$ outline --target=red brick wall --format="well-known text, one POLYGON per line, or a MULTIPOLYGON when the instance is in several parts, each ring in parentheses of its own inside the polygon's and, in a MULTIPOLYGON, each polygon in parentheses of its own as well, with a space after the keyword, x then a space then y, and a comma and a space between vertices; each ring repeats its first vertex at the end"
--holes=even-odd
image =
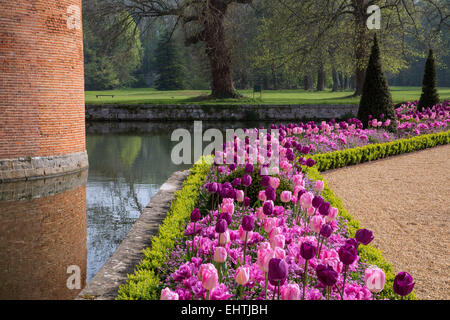
POLYGON ((87 256, 86 241, 86 185, 59 194, 33 200, 0 202, 1 221, 0 226, 0 300, 7 299, 74 299, 85 285, 86 279, 87 256), (66 283, 71 274, 67 274, 67 268, 72 265, 80 266, 81 276, 81 289, 68 289, 66 283))
POLYGON ((69 6, 76 5, 81 9, 81 0, 0 0, 0 159, 24 157, 59 155, 85 151, 84 73, 82 29, 68 28, 67 21, 70 15, 67 11, 69 6))

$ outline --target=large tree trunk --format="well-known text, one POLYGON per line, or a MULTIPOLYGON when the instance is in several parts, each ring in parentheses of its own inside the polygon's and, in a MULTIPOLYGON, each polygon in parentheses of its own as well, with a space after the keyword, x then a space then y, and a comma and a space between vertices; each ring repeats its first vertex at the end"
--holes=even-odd
POLYGON ((367 12, 367 5, 365 0, 353 0, 354 10, 355 25, 356 29, 355 50, 355 60, 356 64, 354 77, 355 81, 355 89, 354 96, 359 96, 362 94, 365 77, 365 73, 367 65, 369 52, 368 53, 368 48, 370 41, 366 24, 366 21, 368 17, 367 12))
POLYGON ((323 63, 320 63, 317 75, 318 75, 317 80, 317 91, 323 91, 325 88, 325 79, 326 75, 324 70, 324 66, 323 63))
POLYGON ((339 90, 341 86, 340 83, 339 76, 335 68, 333 66, 332 72, 333 86, 332 91, 335 92, 339 90))
POLYGON ((210 61, 212 78, 212 97, 217 98, 232 98, 239 97, 234 87, 232 78, 231 55, 226 45, 225 38, 224 18, 228 4, 222 0, 210 0, 209 5, 208 15, 205 22, 204 37, 206 45, 206 53, 210 61))

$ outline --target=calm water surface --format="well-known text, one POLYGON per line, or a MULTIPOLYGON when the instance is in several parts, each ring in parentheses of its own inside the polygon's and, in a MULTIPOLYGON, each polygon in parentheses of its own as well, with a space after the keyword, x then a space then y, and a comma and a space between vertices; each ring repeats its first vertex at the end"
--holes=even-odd
MULTIPOLYGON (((174 165, 171 160, 171 149, 178 142, 171 142, 171 133, 178 128, 186 128, 193 134, 193 122, 177 123, 121 122, 117 123, 86 123, 87 149, 90 167, 82 173, 50 179, 16 183, 0 184, 0 299, 72 299, 97 272, 115 251, 143 210, 161 186, 174 171, 189 169, 190 165, 174 165), (68 278, 74 273, 67 273, 69 266, 76 266, 80 275, 81 288, 69 289, 67 285, 68 278)), ((225 123, 203 122, 204 129, 213 127, 221 129, 232 128, 258 127, 268 123, 225 123)))

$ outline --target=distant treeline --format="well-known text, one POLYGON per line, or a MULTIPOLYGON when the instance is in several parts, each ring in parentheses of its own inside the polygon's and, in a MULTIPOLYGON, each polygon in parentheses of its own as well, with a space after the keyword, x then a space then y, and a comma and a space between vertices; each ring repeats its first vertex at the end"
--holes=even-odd
MULTIPOLYGON (((352 24, 344 19, 336 21, 337 28, 326 30, 318 43, 311 41, 315 36, 311 30, 320 30, 319 24, 314 29, 294 23, 290 24, 291 13, 295 11, 295 18, 307 17, 309 12, 303 12, 303 2, 286 0, 283 7, 278 1, 254 0, 252 6, 233 5, 228 10, 225 22, 226 42, 230 55, 233 85, 237 89, 249 89, 258 84, 265 89, 293 89, 322 90, 329 87, 335 90, 355 89, 355 71, 356 61, 352 49, 347 44, 351 36, 352 24), (311 34, 310 39, 304 34, 311 34)), ((94 18, 100 0, 83 1, 85 64, 85 90, 101 90, 132 87, 151 87, 163 90, 190 89, 211 89, 211 61, 208 57, 205 42, 192 42, 188 47, 189 39, 182 27, 173 28, 175 19, 167 17, 152 21, 151 28, 124 12, 120 14, 121 30, 114 37, 110 37, 117 26, 117 14, 115 19, 106 15, 94 18)), ((390 85, 401 86, 421 86, 427 50, 419 46, 413 37, 400 38, 395 29, 383 35, 383 28, 380 33, 383 66, 390 85)), ((437 78, 438 86, 450 87, 450 36, 448 32, 441 34, 434 44, 437 61, 437 78)), ((322 1, 312 1, 311 5, 319 6, 322 1)), ((383 11, 383 18, 390 13, 383 11)))

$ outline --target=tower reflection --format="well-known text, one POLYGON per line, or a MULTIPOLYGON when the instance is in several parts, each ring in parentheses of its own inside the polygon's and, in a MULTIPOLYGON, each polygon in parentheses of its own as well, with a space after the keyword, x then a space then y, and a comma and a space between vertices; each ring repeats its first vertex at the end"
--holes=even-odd
POLYGON ((81 290, 86 282, 86 265, 87 259, 86 236, 86 186, 88 170, 79 173, 50 179, 0 184, 0 299, 73 299, 81 290), (81 286, 76 289, 78 277, 81 286))

